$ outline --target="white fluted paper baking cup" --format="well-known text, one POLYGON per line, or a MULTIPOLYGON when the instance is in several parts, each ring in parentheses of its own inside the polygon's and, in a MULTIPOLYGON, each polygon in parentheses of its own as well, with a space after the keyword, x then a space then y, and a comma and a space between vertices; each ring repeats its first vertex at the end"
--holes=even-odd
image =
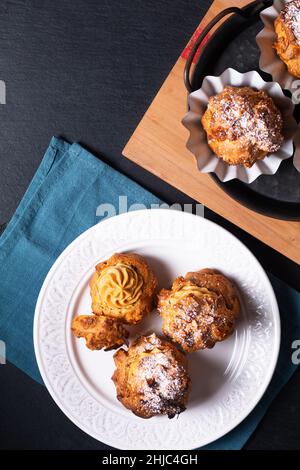
POLYGON ((297 124, 293 116, 294 106, 291 100, 285 96, 279 84, 274 82, 265 82, 256 71, 252 71, 245 73, 240 73, 233 69, 229 68, 222 73, 219 77, 215 76, 208 76, 204 78, 201 89, 191 93, 188 98, 189 110, 182 121, 183 125, 189 130, 190 134, 186 146, 196 157, 198 169, 202 172, 207 173, 215 173, 222 182, 225 182, 236 178, 248 184, 252 182, 262 174, 275 174, 279 167, 281 161, 290 158, 293 154, 293 138, 297 131, 297 124), (260 90, 264 90, 272 99, 282 114, 284 123, 284 141, 279 150, 256 162, 251 168, 247 168, 242 165, 229 165, 213 153, 207 142, 207 137, 201 123, 201 119, 207 107, 210 96, 214 95, 222 91, 227 85, 236 86, 248 86, 260 90))
POLYGON ((263 29, 256 37, 256 41, 260 51, 259 68, 272 76, 273 80, 279 83, 283 89, 286 89, 290 91, 295 91, 296 84, 293 85, 298 79, 290 74, 285 63, 281 60, 273 46, 276 39, 276 35, 274 27, 274 22, 280 13, 284 6, 289 1, 283 0, 274 0, 273 5, 270 7, 263 10, 260 14, 261 19, 264 25, 263 29))

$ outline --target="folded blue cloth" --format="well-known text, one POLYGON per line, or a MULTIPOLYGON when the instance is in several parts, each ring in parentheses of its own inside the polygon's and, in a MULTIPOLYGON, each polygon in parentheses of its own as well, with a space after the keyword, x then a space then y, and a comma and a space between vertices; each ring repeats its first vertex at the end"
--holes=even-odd
MULTIPOLYGON (((149 207, 153 204, 161 204, 160 200, 129 179, 102 162, 77 144, 71 145, 62 140, 52 138, 50 145, 28 189, 14 215, 0 239, 0 340, 6 341, 7 359, 24 371, 34 379, 42 383, 35 359, 32 334, 34 310, 39 291, 47 273, 57 257, 73 239, 100 220, 96 213, 96 208, 101 204, 110 204, 116 208, 119 208, 119 195, 127 196, 128 207, 138 203, 149 207)), ((291 360, 293 340, 300 339, 300 294, 282 282, 270 276, 279 303, 282 326, 282 341, 279 360, 273 379, 263 398, 255 409, 236 429, 217 441, 204 448, 208 449, 240 449, 249 438, 278 392, 289 379, 297 367, 291 360)))

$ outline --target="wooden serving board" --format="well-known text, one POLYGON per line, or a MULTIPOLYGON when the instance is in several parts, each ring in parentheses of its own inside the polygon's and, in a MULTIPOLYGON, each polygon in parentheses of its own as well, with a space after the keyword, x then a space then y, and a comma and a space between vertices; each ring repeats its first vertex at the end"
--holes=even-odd
MULTIPOLYGON (((212 179, 209 175, 198 172, 196 164, 196 159, 185 147, 189 132, 180 123, 186 111, 187 93, 183 81, 183 73, 189 45, 178 60, 127 144, 123 151, 124 156, 151 172, 160 178, 235 224, 295 262, 300 263, 300 222, 278 220, 257 213, 243 206, 226 194, 212 179)), ((199 31, 220 11, 230 5, 228 1, 215 0, 197 29, 199 31)), ((231 2, 236 6, 245 6, 250 0, 235 0, 231 2)))

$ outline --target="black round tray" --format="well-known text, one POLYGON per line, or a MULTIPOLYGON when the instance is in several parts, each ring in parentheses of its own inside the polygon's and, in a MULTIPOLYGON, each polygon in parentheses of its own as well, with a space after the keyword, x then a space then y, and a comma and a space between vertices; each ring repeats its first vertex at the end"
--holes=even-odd
MULTIPOLYGON (((227 19, 217 30, 202 49, 201 54, 190 79, 189 75, 191 62, 201 40, 201 36, 192 50, 185 69, 185 83, 189 92, 201 88, 204 77, 208 75, 219 75, 226 69, 230 67, 242 72, 257 70, 265 81, 272 81, 272 77, 259 69, 259 57, 260 53, 256 43, 255 37, 263 27, 259 14, 261 10, 271 5, 273 1, 264 1, 262 2, 253 2, 241 10, 237 8, 230 8, 218 15, 213 22, 217 23, 221 17, 233 12, 234 14, 227 19)), ((236 179, 225 183, 221 182, 215 174, 209 174, 225 192, 245 206, 260 213, 276 218, 288 220, 300 220, 300 176, 293 164, 293 159, 291 158, 282 162, 276 175, 261 175, 252 184, 246 184, 236 179)), ((295 116, 298 122, 300 117, 300 104, 295 107, 295 116)), ((208 30, 212 23, 204 29, 208 30)), ((203 30, 202 37, 207 33, 203 30)), ((290 92, 285 92, 288 97, 290 92)))

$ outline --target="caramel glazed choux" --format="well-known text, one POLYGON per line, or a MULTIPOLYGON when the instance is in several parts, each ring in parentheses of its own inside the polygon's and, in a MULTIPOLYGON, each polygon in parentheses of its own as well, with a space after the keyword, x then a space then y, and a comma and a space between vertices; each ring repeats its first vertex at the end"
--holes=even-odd
POLYGON ((286 65, 290 74, 300 79, 300 0, 291 0, 293 1, 287 2, 274 23, 274 27, 276 35, 276 39, 274 43, 274 47, 278 55, 286 65))
POLYGON ((92 311, 98 315, 102 315, 120 320, 124 323, 133 324, 140 322, 143 316, 151 312, 153 305, 153 297, 157 284, 156 278, 144 258, 136 254, 117 254, 112 255, 107 261, 99 263, 90 283, 90 289, 92 300, 92 311))
POLYGON ((236 288, 227 278, 214 269, 204 269, 197 272, 188 272, 185 277, 178 277, 170 290, 162 289, 158 296, 158 310, 163 320, 162 330, 165 335, 181 347, 185 352, 192 352, 201 349, 214 347, 216 342, 225 340, 234 331, 235 321, 239 314, 240 306, 236 288))
POLYGON ((118 400, 126 407, 139 417, 146 418, 164 414, 171 418, 185 410, 190 388, 190 379, 187 372, 187 364, 185 355, 176 348, 171 342, 162 339, 154 334, 147 336, 141 336, 129 347, 128 352, 121 348, 115 353, 114 358, 116 369, 112 378, 116 388, 118 400))
POLYGON ((279 149, 284 139, 283 132, 283 119, 272 98, 263 91, 258 91, 249 87, 240 87, 226 86, 222 92, 210 97, 207 108, 201 119, 202 125, 207 135, 208 145, 216 156, 230 165, 243 165, 247 168, 251 167, 254 163, 279 149))

